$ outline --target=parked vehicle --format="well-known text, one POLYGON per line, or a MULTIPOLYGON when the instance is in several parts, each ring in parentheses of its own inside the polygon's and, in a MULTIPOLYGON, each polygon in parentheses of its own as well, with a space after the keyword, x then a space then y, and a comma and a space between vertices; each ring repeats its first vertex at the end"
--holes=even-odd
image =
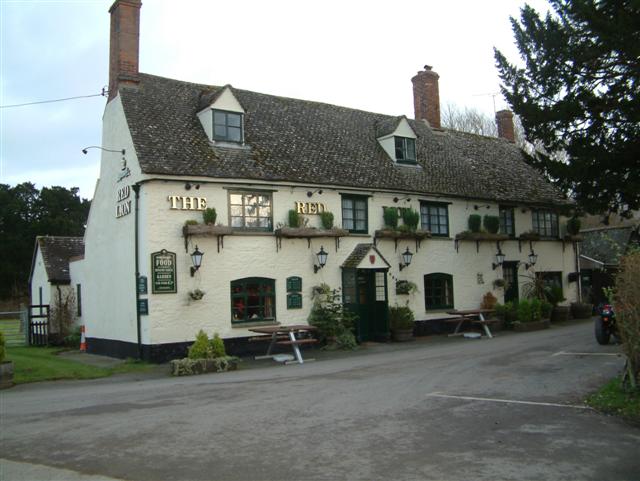
POLYGON ((617 332, 615 314, 613 308, 610 304, 603 304, 599 310, 600 314, 598 318, 596 318, 595 325, 595 336, 598 343, 602 345, 608 345, 611 335, 618 337, 617 332))

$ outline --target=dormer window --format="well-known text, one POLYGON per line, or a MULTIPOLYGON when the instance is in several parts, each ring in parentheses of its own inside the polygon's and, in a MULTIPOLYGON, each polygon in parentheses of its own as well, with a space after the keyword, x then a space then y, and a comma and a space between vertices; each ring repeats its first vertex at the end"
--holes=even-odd
POLYGON ((415 139, 412 138, 395 136, 395 155, 397 163, 405 163, 416 164, 415 139))
POLYGON ((225 141, 238 143, 242 143, 243 139, 243 121, 242 114, 233 112, 213 109, 213 139, 219 141, 225 141))

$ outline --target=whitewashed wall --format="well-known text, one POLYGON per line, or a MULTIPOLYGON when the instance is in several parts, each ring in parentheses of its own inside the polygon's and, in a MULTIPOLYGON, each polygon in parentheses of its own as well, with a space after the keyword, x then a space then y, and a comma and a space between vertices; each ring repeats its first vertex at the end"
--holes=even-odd
MULTIPOLYGON (((141 273, 151 280, 150 253, 166 249, 176 253, 178 294, 148 294, 150 315, 143 317, 143 324, 152 344, 194 340, 196 331, 218 332, 225 338, 250 335, 246 328, 231 326, 230 281, 246 277, 265 277, 275 279, 277 320, 282 323, 305 322, 312 304, 311 288, 324 281, 332 287, 341 287, 341 265, 358 243, 372 243, 374 231, 382 227, 382 206, 410 206, 419 211, 419 200, 449 201, 450 239, 433 238, 422 242, 418 251, 413 240, 399 241, 396 253, 392 239, 378 240, 378 248, 391 266, 388 278, 389 304, 409 302, 418 319, 442 318, 445 314, 441 311, 425 311, 422 276, 429 273, 440 272, 453 274, 455 307, 461 309, 478 307, 485 293, 491 291, 502 301, 503 289, 493 290, 493 280, 501 276, 501 269, 492 270, 496 248, 495 242, 481 242, 478 254, 475 242, 460 242, 459 253, 455 251, 453 238, 455 234, 467 229, 468 216, 474 213, 498 215, 498 204, 442 198, 414 197, 411 202, 394 203, 392 199, 398 194, 348 191, 323 188, 323 193, 307 197, 308 187, 273 187, 273 202, 274 224, 286 223, 288 210, 294 208, 296 201, 322 202, 334 215, 336 225, 341 226, 341 193, 361 193, 369 195, 369 235, 352 235, 342 239, 337 253, 333 239, 312 239, 310 249, 306 239, 282 239, 282 248, 276 251, 276 240, 272 233, 226 236, 219 254, 215 237, 192 237, 186 251, 181 229, 187 219, 202 220, 200 211, 171 210, 168 195, 184 195, 206 197, 208 206, 215 207, 218 213, 217 223, 228 225, 228 189, 232 184, 202 184, 199 190, 185 190, 185 180, 145 183, 141 190, 144 240, 141 244, 141 273), (286 306, 286 279, 289 275, 303 278, 303 309, 288 310, 286 306), (395 296, 395 279, 406 279, 418 284, 420 292, 409 296, 395 296), (191 259, 189 255, 197 245, 205 254, 201 268, 194 277, 190 276, 191 259), (327 266, 314 275, 315 254, 322 245, 329 254, 327 266), (415 254, 411 265, 399 273, 400 255, 408 247, 415 254), (187 292, 198 287, 207 293, 202 300, 192 301, 187 292), (481 205, 481 210, 475 210, 473 205, 481 205), (485 283, 478 284, 479 274, 485 283)), ((562 242, 536 242, 534 248, 539 255, 536 270, 563 270, 563 285, 568 299, 575 299, 575 286, 567 282, 566 274, 574 270, 574 254, 570 243, 562 252, 562 242)), ((518 241, 506 241, 502 248, 508 260, 522 261, 519 274, 524 275, 524 264, 529 253, 528 243, 522 243, 522 252, 518 251, 518 241)), ((531 230, 531 213, 516 211, 516 234, 531 230)), ((319 216, 309 215, 310 226, 320 226, 319 216)), ((255 189, 267 188, 256 184, 255 189)))
POLYGON ((51 299, 51 286, 49 282, 43 257, 39 244, 37 247, 35 263, 34 263, 31 281, 31 305, 44 304, 42 305, 50 304, 51 299), (42 298, 40 299, 39 289, 42 289, 42 298))
MULTIPOLYGON (((102 147, 117 150, 126 149, 126 162, 132 174, 118 182, 118 175, 121 171, 121 153, 102 152, 100 177, 92 203, 85 236, 85 257, 81 268, 86 275, 83 285, 83 315, 87 337, 92 337, 137 342, 134 247, 134 195, 132 190, 130 196, 132 212, 120 218, 116 218, 117 190, 126 185, 130 186, 140 178, 140 171, 126 120, 123 111, 119 95, 106 105, 103 121, 102 147)), ((74 286, 76 279, 72 278, 74 286)))

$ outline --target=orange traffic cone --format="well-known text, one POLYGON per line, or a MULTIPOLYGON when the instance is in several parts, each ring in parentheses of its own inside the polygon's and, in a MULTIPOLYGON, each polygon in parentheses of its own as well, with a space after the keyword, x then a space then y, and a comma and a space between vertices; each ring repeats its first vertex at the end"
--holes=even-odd
POLYGON ((81 336, 80 347, 80 351, 85 352, 87 351, 87 346, 85 336, 85 327, 83 324, 81 327, 81 336))

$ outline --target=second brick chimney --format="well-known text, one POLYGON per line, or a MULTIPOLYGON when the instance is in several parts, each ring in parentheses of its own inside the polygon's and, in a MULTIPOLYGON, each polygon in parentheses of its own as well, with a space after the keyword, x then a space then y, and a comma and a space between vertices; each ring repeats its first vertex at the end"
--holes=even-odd
POLYGON ((139 41, 141 0, 116 0, 109 10, 111 16, 110 39, 109 91, 109 101, 116 96, 119 84, 137 85, 139 81, 139 41))
POLYGON ((431 66, 425 65, 423 71, 420 71, 411 79, 413 84, 414 106, 415 120, 426 120, 432 128, 441 129, 440 118, 439 85, 438 84, 439 75, 431 69, 431 66))
POLYGON ((513 113, 508 110, 501 110, 496 113, 496 120, 498 132, 498 137, 503 138, 511 142, 515 142, 515 135, 513 119, 513 113))

